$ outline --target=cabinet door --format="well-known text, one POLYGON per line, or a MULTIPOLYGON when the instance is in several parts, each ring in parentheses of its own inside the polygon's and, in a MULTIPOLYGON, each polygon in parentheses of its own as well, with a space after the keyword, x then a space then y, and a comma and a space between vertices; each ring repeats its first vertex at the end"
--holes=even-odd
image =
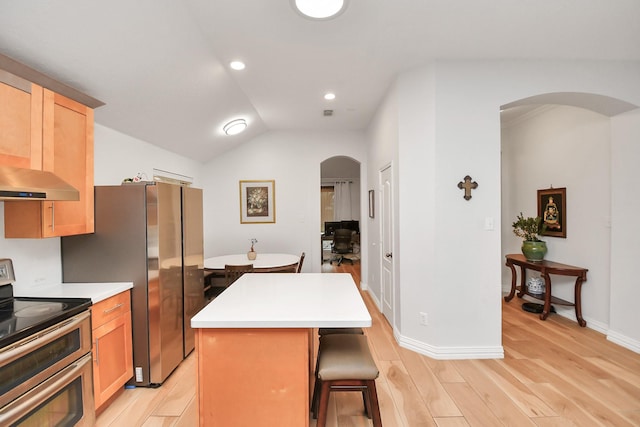
POLYGON ((38 86, 4 71, 0 69, 0 165, 24 168, 37 169, 42 169, 42 106, 43 92, 42 87, 38 86))
POLYGON ((43 88, 42 127, 42 160, 41 169, 53 172, 79 191, 79 201, 5 201, 5 238, 34 238, 51 237, 92 233, 94 229, 94 201, 93 182, 94 172, 93 109, 48 90, 43 88))
POLYGON ((124 385, 133 375, 131 320, 131 313, 127 312, 111 321, 93 330, 93 367, 95 404, 96 410, 124 385))
POLYGON ((51 171, 78 190, 81 198, 77 201, 44 202, 44 237, 60 236, 89 233, 94 232, 94 203, 93 180, 94 174, 93 109, 48 90, 44 88, 43 119, 43 170, 51 171))

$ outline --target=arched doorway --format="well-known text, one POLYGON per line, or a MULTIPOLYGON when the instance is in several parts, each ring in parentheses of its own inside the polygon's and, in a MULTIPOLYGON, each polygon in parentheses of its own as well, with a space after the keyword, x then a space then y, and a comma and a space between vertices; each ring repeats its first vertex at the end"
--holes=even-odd
POLYGON ((320 222, 322 254, 322 272, 345 271, 345 267, 352 267, 360 275, 360 207, 361 203, 360 162, 345 156, 335 156, 324 160, 321 164, 321 178, 320 182, 321 204, 320 222), (337 230, 347 230, 351 232, 348 248, 343 245, 337 248, 334 244, 334 237, 337 230))
MULTIPOLYGON (((588 283, 599 284, 590 288, 587 284, 582 290, 583 312, 589 327, 606 333, 605 325, 610 324, 616 290, 612 277, 614 253, 612 246, 613 212, 613 189, 617 180, 611 154, 615 142, 613 117, 637 109, 635 105, 609 97, 585 93, 550 93, 519 100, 503 106, 501 117, 502 129, 502 255, 519 252, 520 241, 513 234, 511 224, 519 212, 534 217, 538 215, 537 191, 552 188, 566 188, 566 212, 567 216, 566 237, 543 236, 549 249, 546 259, 589 268, 588 283)), ((553 295, 569 301, 574 300, 572 279, 554 278, 553 295)), ((502 281, 504 288, 511 281, 511 272, 503 267, 502 281)), ((569 318, 576 318, 571 310, 556 306, 558 313, 569 318)))

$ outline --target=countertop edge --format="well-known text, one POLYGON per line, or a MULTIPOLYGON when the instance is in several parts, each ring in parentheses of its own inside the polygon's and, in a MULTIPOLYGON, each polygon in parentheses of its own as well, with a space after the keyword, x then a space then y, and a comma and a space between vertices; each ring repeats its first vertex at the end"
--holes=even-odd
POLYGON ((338 322, 326 321, 314 321, 312 320, 302 321, 231 321, 227 322, 223 321, 192 321, 190 326, 194 329, 261 329, 312 328, 349 328, 362 327, 367 328, 372 326, 371 320, 367 321, 342 321, 338 322))
POLYGON ((133 282, 109 282, 105 283, 63 283, 51 285, 14 290, 15 297, 41 297, 54 298, 58 297, 71 298, 90 298, 93 304, 95 304, 125 291, 133 288, 133 282))

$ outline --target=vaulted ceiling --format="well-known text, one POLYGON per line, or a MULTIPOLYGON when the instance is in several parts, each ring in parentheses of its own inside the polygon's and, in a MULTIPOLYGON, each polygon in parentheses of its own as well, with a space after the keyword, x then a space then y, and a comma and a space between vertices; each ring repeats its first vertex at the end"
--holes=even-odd
POLYGON ((268 130, 359 130, 365 128, 396 74, 436 59, 499 59, 640 60, 640 1, 629 0, 350 0, 347 11, 332 21, 306 20, 294 11, 288 0, 0 0, 0 52, 107 103, 96 111, 96 122, 185 156, 203 162, 268 130), (250 123, 246 132, 233 136, 224 135, 221 128, 228 120, 242 116, 250 123), (235 72, 227 66, 231 60, 243 60, 248 68, 235 72), (322 95, 330 90, 337 95, 334 101, 325 101, 322 95), (335 112, 329 117, 322 115, 327 108, 335 112))

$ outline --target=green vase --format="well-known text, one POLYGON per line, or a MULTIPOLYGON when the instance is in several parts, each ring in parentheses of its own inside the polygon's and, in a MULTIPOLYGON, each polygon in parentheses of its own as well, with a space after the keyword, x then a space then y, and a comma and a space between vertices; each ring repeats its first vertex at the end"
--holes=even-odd
POLYGON ((534 262, 538 262, 543 260, 547 250, 546 242, 542 241, 523 241, 521 249, 525 257, 529 261, 534 262))

